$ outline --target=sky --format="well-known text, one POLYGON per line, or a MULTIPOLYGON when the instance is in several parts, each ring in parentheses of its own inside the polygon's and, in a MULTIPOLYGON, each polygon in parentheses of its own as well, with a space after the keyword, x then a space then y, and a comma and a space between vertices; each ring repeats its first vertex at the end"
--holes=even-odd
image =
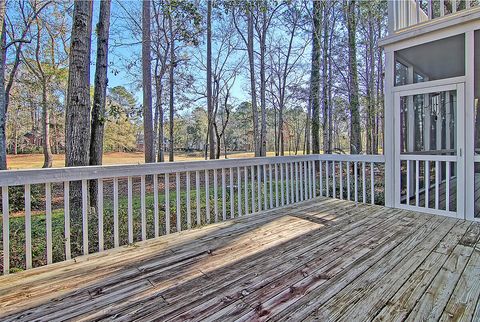
MULTIPOLYGON (((108 87, 123 86, 132 91, 136 98, 139 104, 141 104, 143 95, 142 89, 132 84, 133 80, 132 76, 124 67, 122 61, 129 60, 133 57, 140 55, 141 51, 141 44, 130 46, 113 46, 115 43, 115 33, 111 31, 115 28, 115 24, 117 23, 119 15, 123 14, 124 9, 114 0, 111 9, 112 14, 111 23, 111 30, 109 56, 108 81, 108 87)), ((248 88, 248 79, 245 78, 245 72, 238 76, 235 84, 232 89, 232 97, 234 101, 241 102, 249 99, 248 88)), ((92 44, 90 72, 91 84, 94 82, 95 69, 96 47, 97 41, 95 33, 93 31, 92 40, 92 44)), ((98 22, 99 7, 100 5, 98 1, 94 2, 93 22, 93 29, 95 32, 95 27, 98 22)), ((202 73, 197 76, 206 79, 206 74, 202 73)), ((206 52, 206 45, 200 44, 201 48, 206 52)), ((142 36, 138 35, 139 39, 142 36)), ((201 99, 199 102, 202 103, 201 99)))
MULTIPOLYGON (((141 42, 140 44, 141 35, 134 35, 132 29, 128 30, 121 29, 120 34, 118 26, 124 22, 126 16, 131 15, 138 17, 138 22, 140 25, 140 19, 141 9, 140 5, 136 6, 128 6, 133 3, 128 0, 113 0, 111 11, 111 24, 109 60, 110 65, 108 69, 108 73, 109 87, 124 86, 128 89, 133 92, 139 104, 142 102, 142 90, 138 81, 133 87, 133 81, 141 79, 140 68, 141 42), (138 74, 135 78, 125 69, 125 61, 132 61, 131 57, 136 57, 138 62, 138 74), (119 42, 137 43, 131 46, 118 46, 119 42), (125 8, 133 8, 130 12, 126 13, 125 8), (118 2, 122 1, 122 6, 118 2)), ((250 100, 250 85, 248 67, 248 60, 244 59, 243 71, 237 77, 231 93, 232 101, 236 104, 250 100)), ((91 81, 93 85, 95 69, 96 38, 94 31, 92 41, 92 50, 91 81)), ((99 5, 99 1, 95 1, 94 4, 93 23, 94 29, 98 21, 99 5)), ((203 71, 199 71, 196 75, 198 84, 206 83, 206 73, 203 71)), ((219 24, 215 20, 215 13, 213 16, 213 31, 218 33, 220 29, 219 24)), ((206 43, 202 42, 199 49, 203 52, 203 56, 206 57, 206 43)), ((301 34, 294 39, 300 43, 305 41, 305 35, 301 34)), ((196 105, 191 107, 196 107, 200 105, 206 106, 206 100, 196 100, 196 105)), ((304 53, 304 57, 310 57, 310 45, 308 45, 304 53)), ((236 55, 244 55, 245 51, 239 50, 236 55)), ((273 33, 275 31, 279 27, 272 26, 273 33)), ((213 44, 213 56, 215 56, 215 44, 213 44)), ((241 40, 240 47, 244 45, 241 40)))

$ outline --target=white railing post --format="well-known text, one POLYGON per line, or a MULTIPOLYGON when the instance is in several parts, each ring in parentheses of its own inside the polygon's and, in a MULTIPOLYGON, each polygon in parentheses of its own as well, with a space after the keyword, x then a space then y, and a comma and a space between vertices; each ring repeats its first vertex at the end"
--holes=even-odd
MULTIPOLYGON (((65 234, 64 232, 65 242, 65 256, 67 260, 71 259, 71 246, 70 223, 70 192, 69 194, 70 186, 70 182, 65 180, 64 185, 64 228, 65 234)), ((103 184, 102 186, 102 193, 103 191, 103 184)), ((103 234, 102 235, 102 242, 103 240, 103 234)), ((103 203, 103 199, 102 197, 102 201, 103 203)), ((100 189, 100 185, 99 188, 97 189, 100 189)), ((103 233, 103 229, 102 232, 103 233)))
POLYGON ((180 232, 182 230, 181 213, 181 198, 180 179, 180 172, 176 172, 176 226, 177 232, 180 232))
POLYGON ((186 178, 186 200, 187 220, 187 229, 189 229, 192 227, 191 210, 191 188, 190 177, 190 173, 188 170, 185 174, 186 178))
POLYGON ((10 240, 9 217, 9 205, 8 186, 2 186, 2 218, 3 240, 3 270, 4 274, 8 274, 10 270, 10 240))
POLYGON ((167 174, 165 174, 164 188, 165 206, 165 233, 168 234, 170 233, 170 185, 169 181, 170 175, 168 172, 167 174))
POLYGON ((132 177, 128 177, 127 180, 127 215, 128 237, 128 241, 130 244, 133 243, 133 181, 132 177))
POLYGON ((200 196, 201 192, 200 187, 200 175, 199 171, 196 171, 195 174, 195 186, 196 206, 196 225, 199 226, 201 225, 201 200, 200 196))
POLYGON ((32 268, 32 249, 31 214, 31 187, 28 183, 25 187, 25 231, 26 265, 26 269, 32 268))
POLYGON ((159 236, 159 211, 158 206, 159 208, 158 191, 158 176, 155 174, 153 177, 153 184, 154 204, 154 236, 157 237, 159 236))
MULTIPOLYGON (((47 256, 47 264, 51 264, 53 261, 52 250, 53 252, 52 237, 52 214, 51 199, 52 201, 51 192, 51 184, 46 182, 45 187, 45 191, 46 209, 45 207, 46 215, 46 234, 47 256)), ((83 245, 88 244, 88 239, 85 238, 85 228, 89 228, 86 224, 86 217, 85 212, 86 204, 82 203, 83 237, 83 245)), ((82 199, 84 199, 83 184, 82 180, 82 199)), ((84 253, 85 255, 85 248, 84 253)))

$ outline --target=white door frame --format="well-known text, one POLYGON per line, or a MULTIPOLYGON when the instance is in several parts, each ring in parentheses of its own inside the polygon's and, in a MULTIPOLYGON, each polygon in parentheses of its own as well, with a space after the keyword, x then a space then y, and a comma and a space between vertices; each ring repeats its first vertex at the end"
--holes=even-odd
MULTIPOLYGON (((394 154, 395 187, 394 196, 394 202, 396 208, 406 209, 454 217, 464 219, 465 215, 465 152, 465 84, 458 78, 454 78, 420 83, 408 85, 408 88, 399 88, 394 91, 394 154), (457 154, 454 156, 428 156, 428 160, 449 161, 456 162, 457 166, 457 203, 455 212, 425 207, 418 207, 414 205, 409 205, 401 204, 400 196, 401 192, 401 178, 400 129, 400 97, 438 92, 457 90, 457 114, 456 126, 457 132, 457 154)), ((421 160, 421 156, 417 155, 410 155, 406 158, 412 157, 415 160, 421 160)))

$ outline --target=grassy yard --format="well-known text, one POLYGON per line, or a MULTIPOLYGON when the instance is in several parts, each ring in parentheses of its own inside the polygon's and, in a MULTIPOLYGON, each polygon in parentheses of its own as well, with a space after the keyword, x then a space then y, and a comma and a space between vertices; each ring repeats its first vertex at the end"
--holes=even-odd
MULTIPOLYGON (((17 155, 7 155, 8 168, 12 170, 17 169, 24 169, 41 168, 43 164, 43 154, 21 154, 17 155)), ((103 164, 107 165, 122 164, 139 164, 144 163, 144 157, 143 152, 133 152, 129 153, 123 152, 112 152, 110 153, 105 153, 103 159, 103 164)), ((198 160, 204 160, 203 154, 199 152, 188 153, 180 152, 175 154, 175 161, 198 160)), ((253 152, 235 152, 228 155, 229 158, 246 158, 255 156, 253 152)), ((53 167, 63 167, 65 162, 63 153, 62 155, 53 155, 53 167)), ((275 156, 274 152, 268 152, 266 156, 275 156)), ((294 152, 286 152, 285 155, 294 155, 294 152)))
MULTIPOLYGON (((10 262, 11 272, 25 269, 25 216, 15 216, 10 218, 10 262)), ((46 217, 44 212, 37 212, 32 218, 32 249, 33 267, 46 265, 46 217)), ((53 262, 65 260, 65 245, 64 212, 62 208, 52 210, 52 248, 53 262)), ((113 202, 105 199, 103 216, 104 220, 104 248, 109 249, 114 247, 113 222, 113 202)), ((200 223, 197 222, 196 191, 191 191, 191 226, 196 227, 208 224, 206 209, 206 189, 200 189, 200 223)), ((120 245, 129 245, 128 234, 128 199, 124 196, 119 196, 119 233, 120 245)), ((89 252, 97 252, 99 247, 98 234, 98 215, 93 207, 88 219, 89 252)), ((134 196, 132 202, 133 243, 141 240, 141 200, 140 196, 134 196)), ((147 239, 155 237, 154 224, 154 195, 150 193, 145 195, 147 239)), ((211 188, 209 193, 210 207, 210 222, 223 221, 223 207, 221 190, 218 191, 217 206, 218 211, 215 217, 214 198, 214 192, 211 188)), ((170 215, 170 233, 176 232, 177 219, 176 196, 176 191, 170 191, 169 203, 170 215)), ((163 236, 166 232, 165 221, 165 196, 162 192, 159 196, 159 234, 163 236)), ((181 191, 181 224, 182 230, 187 229, 187 210, 186 193, 181 191)), ((230 195, 227 188, 225 205, 226 219, 230 218, 230 195)), ((238 217, 237 198, 234 198, 234 211, 238 217)), ((3 235, 0 229, 0 240, 3 240, 3 235)), ((72 234, 82 234, 72 230, 72 234)), ((3 250, 2 241, 0 245, 3 250)), ((0 260, 0 265, 4 261, 0 260)))

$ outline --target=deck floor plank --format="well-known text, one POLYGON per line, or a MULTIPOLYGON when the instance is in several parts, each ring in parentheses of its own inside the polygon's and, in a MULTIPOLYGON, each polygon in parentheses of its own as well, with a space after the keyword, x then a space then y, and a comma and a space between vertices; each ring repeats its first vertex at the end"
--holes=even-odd
POLYGON ((450 245, 456 245, 462 239, 471 223, 464 221, 458 221, 454 228, 447 234, 437 246, 424 260, 421 264, 410 276, 396 292, 393 296, 389 298, 385 305, 375 317, 373 321, 404 321, 423 295, 449 257, 454 248, 450 245))
POLYGON ((440 321, 468 321, 473 320, 476 307, 476 305, 480 297, 480 251, 478 250, 473 252, 465 269, 465 273, 461 275, 455 288, 441 316, 440 321))
MULTIPOLYGON (((440 223, 439 227, 430 233, 423 242, 417 245, 414 249, 404 256, 402 260, 392 267, 391 271, 386 274, 383 278, 376 278, 372 279, 372 274, 368 272, 363 280, 358 280, 350 285, 332 299, 330 304, 333 311, 331 316, 337 316, 339 320, 350 321, 359 316, 375 316, 379 310, 386 305, 388 301, 418 268, 423 262, 426 257, 434 250, 438 243, 451 233, 451 229, 459 228, 465 232, 465 225, 455 225, 458 221, 451 219, 447 219, 440 223), (357 283, 361 281, 362 285, 357 283)), ((377 271, 378 267, 373 266, 369 271, 377 271)), ((455 245, 458 241, 451 241, 455 245)))
POLYGON ((0 277, 0 319, 21 321, 94 320, 215 320, 219 321, 248 320, 373 320, 382 321, 431 318, 447 321, 455 320, 474 321, 480 316, 480 225, 460 220, 401 210, 319 197, 308 201, 142 242, 136 245, 85 256, 69 261, 0 277))

